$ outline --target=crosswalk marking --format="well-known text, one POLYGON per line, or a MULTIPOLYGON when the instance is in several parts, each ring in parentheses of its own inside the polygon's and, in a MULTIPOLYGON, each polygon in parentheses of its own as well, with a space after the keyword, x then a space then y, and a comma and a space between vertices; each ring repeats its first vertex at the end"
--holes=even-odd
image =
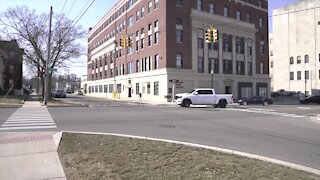
POLYGON ((40 102, 26 101, 25 104, 9 117, 5 123, 0 127, 0 131, 2 130, 6 130, 37 129, 48 129, 57 128, 57 127, 54 121, 45 106, 41 106, 40 102))
POLYGON ((288 113, 283 113, 272 111, 264 111, 260 110, 246 109, 240 109, 232 108, 228 108, 225 110, 236 111, 249 112, 253 113, 266 114, 280 116, 291 117, 298 118, 305 117, 301 115, 292 114, 288 113))

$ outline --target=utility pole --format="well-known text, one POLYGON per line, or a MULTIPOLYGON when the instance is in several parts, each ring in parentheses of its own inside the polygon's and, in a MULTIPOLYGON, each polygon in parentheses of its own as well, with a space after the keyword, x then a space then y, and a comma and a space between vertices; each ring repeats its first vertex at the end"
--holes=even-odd
POLYGON ((50 8, 50 12, 49 19, 50 17, 49 25, 49 29, 48 46, 48 50, 46 64, 45 69, 46 67, 45 72, 45 92, 44 101, 44 105, 47 105, 49 90, 49 66, 48 68, 50 59, 51 39, 51 31, 52 15, 52 5, 50 8))

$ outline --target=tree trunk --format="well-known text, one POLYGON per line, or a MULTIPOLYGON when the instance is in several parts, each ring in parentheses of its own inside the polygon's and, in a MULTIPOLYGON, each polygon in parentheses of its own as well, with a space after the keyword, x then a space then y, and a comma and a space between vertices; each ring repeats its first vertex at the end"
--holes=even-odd
POLYGON ((45 85, 45 77, 43 77, 45 76, 41 77, 41 82, 42 88, 41 86, 42 91, 41 94, 43 99, 44 97, 44 91, 45 87, 44 89, 45 85))
POLYGON ((49 76, 48 90, 48 100, 52 100, 52 96, 51 92, 52 86, 52 73, 50 73, 49 76))

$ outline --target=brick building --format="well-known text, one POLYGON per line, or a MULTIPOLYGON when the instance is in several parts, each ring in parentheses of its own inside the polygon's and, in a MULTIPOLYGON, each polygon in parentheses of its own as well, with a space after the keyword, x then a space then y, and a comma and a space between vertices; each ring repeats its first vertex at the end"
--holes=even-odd
POLYGON ((269 70, 268 55, 268 0, 262 0, 144 0, 120 0, 95 26, 89 30, 88 41, 88 54, 87 91, 90 95, 104 97, 111 97, 113 91, 118 91, 121 98, 139 98, 139 92, 144 100, 160 101, 161 102, 170 101, 173 93, 186 92, 198 87, 214 87, 218 93, 231 93, 237 98, 258 95, 268 96, 270 83, 268 75, 269 70), (212 26, 219 30, 219 39, 218 43, 207 44, 205 40, 205 31, 212 26), (133 40, 132 47, 125 49, 119 46, 119 38, 129 36, 133 40))
POLYGON ((5 90, 10 89, 11 87, 15 90, 21 90, 22 88, 22 67, 23 53, 23 49, 20 48, 15 39, 11 41, 0 41, 0 89, 5 90))

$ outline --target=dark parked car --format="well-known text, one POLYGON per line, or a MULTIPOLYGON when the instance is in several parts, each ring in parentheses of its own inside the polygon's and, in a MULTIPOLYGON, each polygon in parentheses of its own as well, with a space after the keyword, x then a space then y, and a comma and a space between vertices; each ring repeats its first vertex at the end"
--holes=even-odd
POLYGON ((298 101, 302 104, 304 104, 315 103, 320 104, 320 95, 313 95, 315 96, 304 97, 306 98, 302 98, 298 101))
POLYGON ((273 104, 273 103, 272 99, 266 97, 258 96, 252 96, 254 97, 244 98, 243 98, 238 101, 240 105, 259 104, 266 106, 266 105, 273 104))
POLYGON ((53 97, 58 98, 66 98, 66 92, 62 89, 57 89, 54 94, 53 97))

